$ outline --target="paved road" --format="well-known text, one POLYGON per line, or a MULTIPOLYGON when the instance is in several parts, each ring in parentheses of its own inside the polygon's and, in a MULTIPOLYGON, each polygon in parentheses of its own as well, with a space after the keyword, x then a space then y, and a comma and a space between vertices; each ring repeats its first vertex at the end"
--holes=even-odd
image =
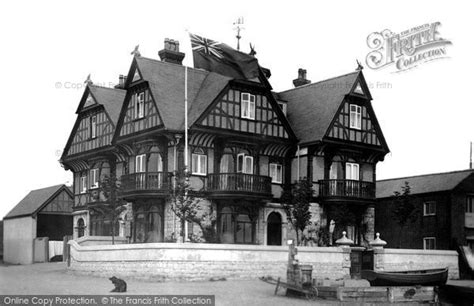
MULTIPOLYGON (((325 301, 312 302, 302 299, 284 297, 283 289, 277 297, 273 293, 275 287, 258 280, 246 281, 187 282, 167 282, 163 283, 132 280, 126 280, 128 284, 128 290, 127 294, 134 295, 146 294, 163 295, 188 294, 216 295, 216 305, 270 305, 274 306, 283 305, 336 305, 340 303, 325 301)), ((100 295, 109 293, 113 286, 107 278, 83 275, 76 275, 67 270, 64 263, 46 263, 30 265, 0 265, 0 294, 74 294, 83 295, 96 294, 100 295)))

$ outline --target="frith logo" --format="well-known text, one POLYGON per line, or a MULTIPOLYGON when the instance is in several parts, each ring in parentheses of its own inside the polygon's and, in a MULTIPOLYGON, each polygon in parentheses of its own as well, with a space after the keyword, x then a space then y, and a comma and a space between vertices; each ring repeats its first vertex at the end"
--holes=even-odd
POLYGON ((389 30, 385 30, 381 32, 373 32, 367 38, 367 44, 372 51, 366 56, 366 63, 368 67, 375 70, 391 66, 396 66, 395 72, 398 72, 414 68, 423 63, 447 57, 446 46, 451 44, 451 41, 441 38, 438 30, 441 24, 440 22, 435 22, 430 24, 425 24, 402 32, 398 34, 394 33, 389 30))

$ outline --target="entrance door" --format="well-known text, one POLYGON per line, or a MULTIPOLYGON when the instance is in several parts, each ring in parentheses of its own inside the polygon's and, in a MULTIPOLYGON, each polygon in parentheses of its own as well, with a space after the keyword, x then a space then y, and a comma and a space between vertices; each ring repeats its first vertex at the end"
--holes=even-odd
POLYGON ((281 216, 279 213, 273 212, 268 216, 267 223, 267 245, 281 245, 282 235, 282 225, 281 216))

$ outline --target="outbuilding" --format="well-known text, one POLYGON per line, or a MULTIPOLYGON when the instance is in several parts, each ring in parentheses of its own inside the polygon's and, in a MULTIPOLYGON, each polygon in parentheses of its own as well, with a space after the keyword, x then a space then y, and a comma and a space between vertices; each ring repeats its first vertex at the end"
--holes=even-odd
POLYGON ((3 222, 4 229, 3 233, 4 253, 4 262, 15 264, 29 264, 34 262, 35 254, 35 247, 34 242, 37 237, 48 237, 50 241, 62 241, 65 235, 72 235, 73 229, 72 215, 73 197, 72 191, 65 185, 61 184, 32 191, 27 195, 4 217, 3 222))

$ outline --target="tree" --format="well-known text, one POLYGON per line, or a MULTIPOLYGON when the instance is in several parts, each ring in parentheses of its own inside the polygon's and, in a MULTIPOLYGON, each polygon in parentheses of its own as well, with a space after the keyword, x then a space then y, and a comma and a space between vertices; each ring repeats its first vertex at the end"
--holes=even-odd
POLYGON ((106 219, 110 219, 111 223, 112 244, 116 243, 114 242, 115 233, 115 225, 118 221, 120 219, 120 215, 126 210, 126 206, 127 202, 121 198, 122 188, 120 182, 114 174, 109 175, 111 176, 106 176, 100 181, 99 186, 99 192, 97 196, 99 201, 92 206, 91 205, 91 209, 100 214, 106 219))
POLYGON ((217 220, 212 207, 207 212, 200 204, 201 200, 195 197, 195 192, 193 191, 189 181, 190 174, 183 169, 180 170, 175 173, 175 184, 171 184, 169 192, 169 199, 171 203, 171 209, 178 218, 180 222, 180 235, 185 242, 185 222, 192 222, 196 224, 200 227, 204 241, 213 243, 217 241, 216 224, 217 220))
POLYGON ((402 235, 404 227, 406 226, 408 222, 414 222, 417 218, 417 211, 414 205, 410 199, 410 195, 411 189, 408 182, 405 182, 401 189, 401 192, 397 191, 394 192, 393 199, 394 208, 392 212, 392 216, 395 221, 399 227, 399 248, 401 248, 402 239, 402 235))
POLYGON ((299 181, 291 187, 291 189, 284 192, 281 198, 285 210, 287 215, 288 222, 292 225, 296 232, 297 245, 301 245, 302 239, 301 235, 307 226, 311 224, 310 200, 311 200, 313 193, 312 184, 308 180, 304 179, 299 181))
POLYGON ((171 209, 178 218, 180 222, 180 235, 185 242, 185 221, 192 222, 196 219, 198 214, 199 206, 200 199, 196 199, 190 185, 189 178, 189 173, 183 170, 175 172, 175 178, 174 184, 171 184, 169 192, 169 197, 171 204, 171 209))

